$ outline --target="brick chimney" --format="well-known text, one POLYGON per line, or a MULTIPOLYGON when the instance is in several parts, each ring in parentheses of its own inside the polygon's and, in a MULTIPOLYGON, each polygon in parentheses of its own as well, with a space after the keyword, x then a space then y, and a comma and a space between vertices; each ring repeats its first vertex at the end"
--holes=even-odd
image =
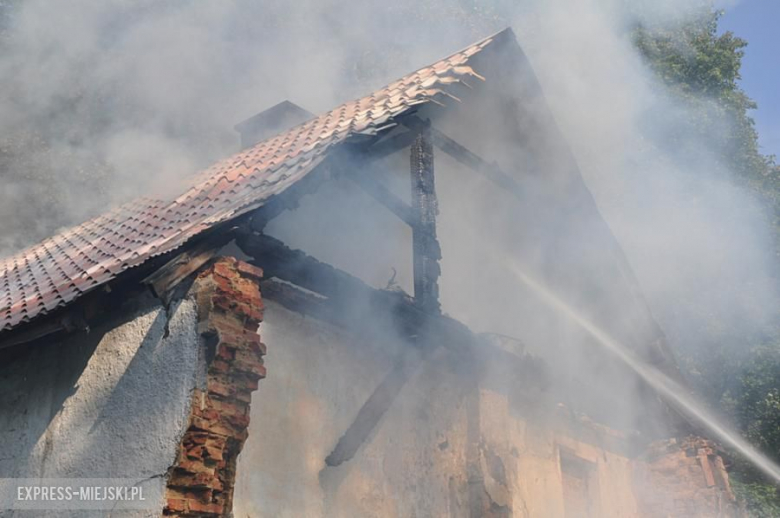
POLYGON ((244 149, 304 122, 315 116, 310 112, 289 101, 285 100, 235 125, 234 129, 240 133, 241 143, 241 148, 244 149))

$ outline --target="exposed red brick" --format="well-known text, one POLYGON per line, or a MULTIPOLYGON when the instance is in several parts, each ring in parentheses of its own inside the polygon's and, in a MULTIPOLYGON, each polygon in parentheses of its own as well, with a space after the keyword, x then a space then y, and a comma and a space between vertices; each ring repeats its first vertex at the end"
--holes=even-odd
POLYGON ((216 473, 201 472, 195 473, 190 473, 177 467, 169 477, 168 485, 175 488, 202 489, 206 490, 210 492, 221 489, 222 485, 216 473))
POLYGON ((233 362, 234 367, 237 371, 254 375, 260 378, 264 378, 266 375, 266 371, 265 367, 263 363, 249 361, 245 361, 237 359, 233 362))
POLYGON ((187 441, 188 441, 195 444, 205 444, 209 438, 208 434, 198 433, 193 433, 187 437, 187 441))
POLYGON ((263 272, 261 268, 252 265, 241 261, 237 265, 237 269, 242 276, 247 277, 253 279, 257 281, 261 280, 263 276, 263 272))
POLYGON ((227 373, 230 369, 230 364, 227 362, 220 359, 216 359, 212 362, 211 369, 220 373, 227 373))
POLYGON ((209 393, 218 395, 224 397, 229 397, 235 394, 237 389, 233 386, 228 383, 223 382, 218 380, 218 377, 210 377, 208 384, 208 389, 209 393))
POLYGON ((198 304, 200 333, 212 339, 216 338, 214 357, 207 368, 206 388, 195 391, 192 401, 189 426, 182 439, 178 458, 169 475, 166 506, 162 513, 167 516, 229 516, 231 512, 236 462, 247 435, 251 394, 258 386, 257 381, 266 375, 262 357, 267 350, 256 332, 263 315, 263 306, 257 282, 262 274, 260 269, 231 258, 222 258, 199 275, 192 289, 198 304))
POLYGON ((641 516, 646 518, 662 516, 672 518, 742 518, 744 514, 737 504, 736 499, 731 489, 725 467, 714 443, 702 438, 692 436, 680 441, 676 439, 654 443, 635 465, 635 488, 641 516))
POLYGON ((236 351, 236 347, 231 347, 231 345, 235 345, 237 342, 234 341, 230 344, 222 342, 218 345, 217 350, 217 356, 221 358, 229 361, 235 358, 236 351))
POLYGON ((250 420, 249 416, 245 415, 233 415, 227 417, 227 421, 231 423, 234 426, 238 428, 247 428, 249 424, 250 420))
POLYGON ((248 403, 251 403, 251 393, 246 391, 239 391, 234 395, 235 399, 248 403))
POLYGON ((187 515, 195 516, 210 515, 219 516, 224 515, 223 510, 223 506, 218 503, 203 503, 195 501, 187 501, 189 514, 187 515))
POLYGON ((166 510, 167 509, 173 512, 183 513, 187 511, 186 500, 181 499, 167 498, 166 510))
POLYGON ((245 383, 245 388, 250 391, 255 391, 258 387, 258 383, 259 379, 263 379, 261 378, 257 379, 253 379, 249 380, 245 383))
POLYGON ((210 446, 204 446, 201 452, 211 459, 216 460, 223 460, 223 449, 218 447, 210 446))
POLYGON ((189 473, 199 473, 197 472, 213 473, 215 468, 213 466, 209 467, 199 460, 192 461, 185 459, 181 459, 177 467, 189 473))
POLYGON ((196 500, 206 502, 210 500, 211 491, 200 489, 184 489, 168 488, 168 499, 185 501, 190 500, 196 500))
POLYGON ((266 355, 266 344, 261 341, 260 342, 259 335, 256 342, 250 342, 249 345, 250 349, 256 353, 262 356, 266 355))

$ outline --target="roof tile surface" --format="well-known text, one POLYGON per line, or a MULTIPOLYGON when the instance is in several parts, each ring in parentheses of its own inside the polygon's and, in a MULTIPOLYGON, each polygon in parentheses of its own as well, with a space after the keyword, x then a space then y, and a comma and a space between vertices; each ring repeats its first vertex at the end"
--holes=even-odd
POLYGON ((412 107, 450 96, 445 88, 469 77, 482 78, 468 66, 469 58, 496 41, 493 35, 441 61, 412 73, 363 98, 344 104, 330 111, 214 164, 193 178, 190 188, 172 202, 145 198, 133 201, 52 237, 17 254, 0 260, 0 331, 6 331, 70 303, 82 295, 110 281, 125 271, 182 245, 204 230, 261 206, 270 198, 281 193, 314 169, 335 145, 343 143, 356 133, 372 134, 394 118, 409 112, 412 107))

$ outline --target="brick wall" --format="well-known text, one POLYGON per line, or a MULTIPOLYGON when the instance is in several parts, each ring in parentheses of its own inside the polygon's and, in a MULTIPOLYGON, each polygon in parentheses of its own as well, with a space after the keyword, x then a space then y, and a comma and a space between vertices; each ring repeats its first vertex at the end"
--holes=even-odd
POLYGON ((266 348, 256 330, 263 317, 263 306, 258 285, 263 271, 233 258, 222 258, 199 274, 191 290, 198 304, 200 334, 207 340, 207 374, 205 389, 196 389, 193 395, 189 425, 182 438, 176 462, 169 472, 166 500, 163 515, 184 517, 199 516, 228 516, 231 512, 237 458, 246 440, 251 396, 266 373, 262 358, 266 348))
POLYGON ((714 443, 702 438, 692 436, 682 440, 675 439, 653 443, 637 465, 635 481, 636 490, 641 516, 653 517, 688 518, 736 518, 744 516, 737 505, 722 458, 718 454, 714 443))

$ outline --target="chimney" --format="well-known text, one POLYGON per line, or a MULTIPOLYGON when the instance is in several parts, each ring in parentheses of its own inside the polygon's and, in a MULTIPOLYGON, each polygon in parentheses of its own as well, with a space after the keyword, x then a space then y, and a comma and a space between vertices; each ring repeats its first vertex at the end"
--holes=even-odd
POLYGON ((244 149, 304 122, 314 117, 313 114, 289 101, 285 100, 235 125, 234 129, 240 133, 241 143, 241 149, 244 149))

